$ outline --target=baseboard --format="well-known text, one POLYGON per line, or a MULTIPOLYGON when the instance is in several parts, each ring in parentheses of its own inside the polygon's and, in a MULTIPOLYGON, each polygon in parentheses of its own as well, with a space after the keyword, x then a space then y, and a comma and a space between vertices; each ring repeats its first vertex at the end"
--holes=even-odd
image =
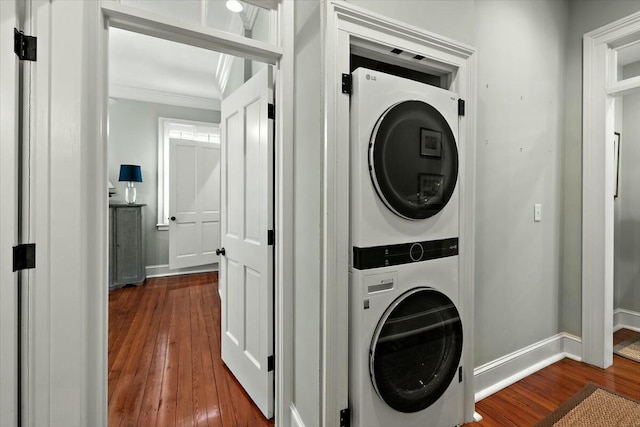
POLYGON ((146 275, 147 278, 163 277, 189 274, 204 273, 209 272, 218 271, 218 264, 216 263, 214 264, 185 268, 171 270, 168 265, 154 265, 145 267, 146 275))
POLYGON ((475 395, 476 402, 530 375, 535 372, 548 366, 566 357, 580 361, 581 347, 580 339, 567 333, 560 333, 538 342, 488 363, 474 369, 475 395))
MULTIPOLYGON (((560 333, 490 362, 474 369, 475 393, 475 402, 479 401, 500 390, 566 357, 581 362, 582 346, 580 338, 568 333, 560 333)), ((640 332, 640 313, 624 309, 615 309, 614 314, 614 332, 623 328, 640 332)))
POLYGON ((624 328, 638 332, 640 332, 640 313, 629 310, 623 309, 614 309, 614 318, 613 322, 614 326, 614 331, 616 331, 624 328))
POLYGON ((294 404, 292 403, 290 407, 291 413, 291 427, 305 427, 305 425, 294 404))

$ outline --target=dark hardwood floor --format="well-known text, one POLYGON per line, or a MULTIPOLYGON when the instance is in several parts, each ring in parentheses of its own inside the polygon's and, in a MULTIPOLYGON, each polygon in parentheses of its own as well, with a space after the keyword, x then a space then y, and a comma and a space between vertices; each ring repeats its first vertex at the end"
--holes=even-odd
POLYGON ((109 296, 108 390, 109 426, 192 426, 240 427, 273 426, 272 420, 267 421, 220 359, 220 307, 217 289, 217 273, 149 279, 141 287, 128 287, 111 292, 109 296))
MULTIPOLYGON (((272 421, 265 419, 220 359, 220 308, 217 290, 217 274, 195 275, 150 279, 142 286, 119 289, 109 294, 109 426, 192 426, 240 427, 273 426, 272 421)), ((568 359, 562 360, 477 403, 475 408, 483 417, 483 421, 466 426, 483 427, 532 426, 591 382, 640 400, 640 364, 615 355, 613 367, 603 370, 568 359)), ((629 330, 620 330, 614 335, 614 344, 640 334, 629 330)))
MULTIPOLYGON (((532 426, 545 417, 589 383, 594 383, 640 401, 640 363, 614 355, 614 364, 605 370, 568 359, 563 359, 484 399, 476 404, 476 409, 483 417, 482 422, 465 425, 469 427, 483 427, 532 426)), ((639 333, 623 329, 614 334, 614 345, 620 342, 640 335, 639 333)))

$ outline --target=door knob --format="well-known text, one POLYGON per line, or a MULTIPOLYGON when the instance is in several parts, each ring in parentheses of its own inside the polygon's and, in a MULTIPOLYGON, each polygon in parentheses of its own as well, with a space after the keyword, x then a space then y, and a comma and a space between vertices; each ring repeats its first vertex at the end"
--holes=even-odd
POLYGON ((224 257, 225 253, 225 248, 223 247, 224 248, 216 249, 216 255, 218 256, 223 255, 224 257))
POLYGON ((171 216, 173 217, 170 217, 171 222, 172 221, 176 221, 176 217, 175 216, 171 216))

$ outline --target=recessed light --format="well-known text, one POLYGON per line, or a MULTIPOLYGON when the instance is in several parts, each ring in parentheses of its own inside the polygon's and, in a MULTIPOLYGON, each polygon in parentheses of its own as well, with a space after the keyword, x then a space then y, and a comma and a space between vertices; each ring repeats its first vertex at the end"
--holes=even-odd
POLYGON ((237 0, 229 0, 226 2, 226 6, 230 11, 238 13, 242 11, 243 9, 243 5, 237 0))

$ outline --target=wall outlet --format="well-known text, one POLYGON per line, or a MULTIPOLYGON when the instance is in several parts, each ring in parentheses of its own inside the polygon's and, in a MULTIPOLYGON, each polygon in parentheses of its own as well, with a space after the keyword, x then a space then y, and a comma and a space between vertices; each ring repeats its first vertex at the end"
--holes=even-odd
POLYGON ((534 204, 534 222, 540 222, 542 217, 542 205, 540 204, 534 204))

